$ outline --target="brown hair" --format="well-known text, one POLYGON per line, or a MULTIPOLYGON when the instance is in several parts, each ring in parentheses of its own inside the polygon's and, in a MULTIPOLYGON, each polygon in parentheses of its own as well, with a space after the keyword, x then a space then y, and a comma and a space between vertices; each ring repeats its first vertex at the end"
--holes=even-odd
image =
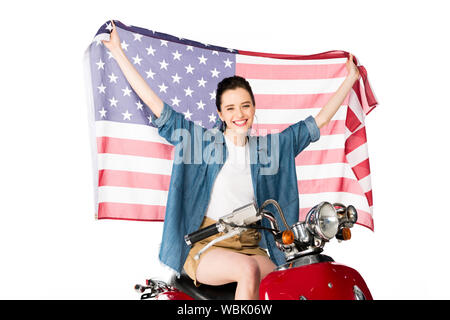
POLYGON ((251 97, 253 105, 255 105, 255 101, 253 93, 249 83, 245 78, 236 75, 231 77, 225 78, 218 83, 216 93, 216 106, 218 111, 221 112, 221 99, 222 95, 226 90, 240 88, 247 90, 251 97))

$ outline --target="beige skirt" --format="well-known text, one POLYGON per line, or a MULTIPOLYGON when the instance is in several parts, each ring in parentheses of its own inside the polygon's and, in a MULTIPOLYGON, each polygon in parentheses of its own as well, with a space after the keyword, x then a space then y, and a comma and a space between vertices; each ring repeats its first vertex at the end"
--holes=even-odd
MULTIPOLYGON (((213 245, 202 254, 198 260, 195 260, 194 257, 198 252, 212 240, 223 235, 222 232, 202 240, 194 244, 189 253, 184 266, 185 271, 194 282, 197 287, 201 284, 197 282, 196 275, 196 271, 200 261, 205 253, 216 248, 221 248, 248 255, 257 255, 268 256, 267 252, 257 245, 261 239, 261 235, 260 232, 254 229, 249 229, 238 235, 237 235, 219 242, 213 245)), ((205 216, 201 225, 200 228, 206 227, 217 222, 218 221, 205 216)))

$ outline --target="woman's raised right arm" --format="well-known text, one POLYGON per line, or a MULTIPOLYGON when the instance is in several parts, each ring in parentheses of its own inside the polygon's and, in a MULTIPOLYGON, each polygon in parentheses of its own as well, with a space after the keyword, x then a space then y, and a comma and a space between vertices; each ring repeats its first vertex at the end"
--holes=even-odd
POLYGON ((113 21, 111 20, 113 27, 109 41, 104 40, 102 41, 105 46, 112 54, 115 59, 128 82, 139 97, 151 110, 155 115, 155 116, 159 118, 163 109, 163 101, 159 98, 142 77, 126 56, 121 47, 119 36, 113 21))

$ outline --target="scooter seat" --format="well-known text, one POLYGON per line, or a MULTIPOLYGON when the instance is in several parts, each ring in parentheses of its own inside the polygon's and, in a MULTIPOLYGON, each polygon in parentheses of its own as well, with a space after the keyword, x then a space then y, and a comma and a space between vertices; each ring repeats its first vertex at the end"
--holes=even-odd
POLYGON ((214 286, 202 284, 198 287, 195 286, 193 280, 187 275, 183 269, 178 279, 176 275, 173 275, 170 281, 170 285, 187 294, 196 300, 234 300, 237 283, 235 282, 223 285, 218 286, 214 286))

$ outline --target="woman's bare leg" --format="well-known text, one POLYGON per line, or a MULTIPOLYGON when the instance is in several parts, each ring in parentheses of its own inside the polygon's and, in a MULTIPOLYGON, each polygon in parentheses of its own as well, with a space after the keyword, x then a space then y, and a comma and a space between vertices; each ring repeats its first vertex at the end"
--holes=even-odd
POLYGON ((272 262, 268 256, 256 255, 252 255, 251 258, 255 260, 258 264, 260 272, 260 276, 261 276, 260 280, 264 279, 264 277, 265 277, 276 268, 276 265, 272 262))
POLYGON ((215 248, 207 251, 203 254, 197 269, 196 274, 197 280, 201 283, 209 285, 221 285, 232 282, 237 282, 237 286, 235 296, 235 300, 247 299, 259 299, 259 285, 261 278, 260 268, 257 260, 248 255, 242 254, 219 248, 215 248))

